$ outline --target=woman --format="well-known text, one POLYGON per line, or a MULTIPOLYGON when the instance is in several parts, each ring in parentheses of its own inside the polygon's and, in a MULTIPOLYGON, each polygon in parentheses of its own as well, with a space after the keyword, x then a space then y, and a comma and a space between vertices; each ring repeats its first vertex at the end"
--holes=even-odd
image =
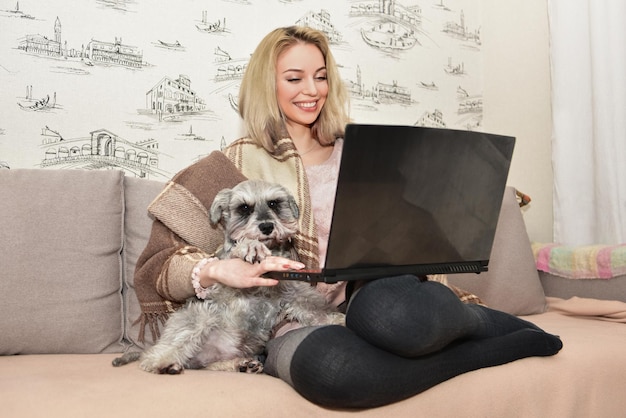
MULTIPOLYGON (((155 218, 151 238, 137 265, 135 283, 142 309, 142 335, 148 325, 154 338, 158 337, 158 323, 193 295, 204 296, 215 282, 234 287, 273 286, 277 281, 262 277, 266 271, 319 266, 325 253, 342 143, 343 130, 348 120, 347 95, 325 37, 320 31, 296 26, 275 29, 263 39, 252 56, 241 85, 238 107, 249 136, 233 142, 223 153, 217 152, 178 173, 149 207, 155 218), (206 211, 218 190, 234 185, 245 178, 260 178, 281 183, 293 192, 301 209, 298 233, 294 239, 300 262, 272 256, 257 264, 250 264, 238 259, 214 261, 211 257, 223 237, 209 227, 206 211)), ((464 372, 505 363, 528 356, 555 355, 563 345, 559 339, 516 317, 475 304, 462 302, 457 294, 444 285, 412 276, 377 279, 364 285, 346 298, 345 284, 317 286, 328 300, 340 309, 347 307, 346 327, 334 326, 298 328, 298 324, 286 324, 275 331, 276 336, 267 346, 266 372, 286 381, 309 400, 328 407, 374 407, 406 398, 464 372)))

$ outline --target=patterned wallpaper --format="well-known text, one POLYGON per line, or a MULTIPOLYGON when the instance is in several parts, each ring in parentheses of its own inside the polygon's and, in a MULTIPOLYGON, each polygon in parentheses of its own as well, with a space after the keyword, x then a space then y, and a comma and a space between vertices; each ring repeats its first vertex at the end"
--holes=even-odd
POLYGON ((333 0, 177 0, 64 0, 30 1, 0 0, 0 167, 57 169, 74 168, 101 169, 120 168, 129 175, 165 180, 185 166, 242 135, 241 123, 236 112, 238 88, 249 57, 260 39, 274 27, 295 24, 315 27, 327 33, 344 80, 351 92, 351 117, 357 122, 436 126, 480 131, 483 112, 482 94, 481 19, 481 0, 333 0))

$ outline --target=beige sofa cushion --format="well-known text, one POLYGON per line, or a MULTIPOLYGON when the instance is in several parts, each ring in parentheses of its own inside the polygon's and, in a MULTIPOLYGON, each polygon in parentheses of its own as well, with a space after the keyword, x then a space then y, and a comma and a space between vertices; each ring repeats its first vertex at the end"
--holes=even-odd
MULTIPOLYGON (((534 357, 466 373, 446 381, 414 397, 383 407, 364 410, 339 410, 319 407, 304 399, 284 381, 267 375, 189 370, 178 376, 155 375, 142 371, 136 363, 119 368, 110 366, 115 354, 47 356, 43 355, 0 357, 0 393, 2 397, 1 416, 8 417, 114 418, 119 417, 207 417, 340 418, 509 417, 537 418, 554 417, 623 417, 626 409, 626 358, 623 354, 626 341, 625 324, 563 315, 554 311, 525 318, 552 333, 561 335, 565 345, 563 350, 554 357, 534 357)), ((385 377, 381 375, 381 384, 385 384, 385 377)))
POLYGON ((546 308, 545 295, 539 277, 523 217, 517 201, 514 188, 507 187, 504 196, 489 264, 488 271, 480 274, 453 274, 448 276, 449 282, 473 293, 480 297, 488 306, 516 315, 526 315, 544 312, 546 308))
POLYGON ((118 171, 18 169, 0 171, 0 228, 2 232, 2 250, 0 256, 0 354, 67 353, 95 353, 120 351, 123 332, 121 281, 121 262, 123 215, 123 173, 118 171))
POLYGON ((126 312, 125 323, 125 336, 126 340, 142 348, 145 346, 138 341, 139 325, 135 322, 140 316, 141 310, 136 295, 133 281, 136 264, 149 239, 153 219, 147 209, 152 200, 163 190, 165 183, 157 181, 130 177, 126 177, 124 182, 125 188, 125 233, 124 266, 125 275, 124 286, 124 299, 126 312))

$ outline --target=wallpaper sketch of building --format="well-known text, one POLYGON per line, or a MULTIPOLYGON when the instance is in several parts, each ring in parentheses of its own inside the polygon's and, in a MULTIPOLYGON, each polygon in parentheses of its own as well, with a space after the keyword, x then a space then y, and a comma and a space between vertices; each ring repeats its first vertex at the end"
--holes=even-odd
POLYGON ((34 54, 57 58, 66 57, 68 56, 67 48, 62 45, 61 40, 61 24, 59 19, 57 16, 54 26, 54 34, 53 38, 48 38, 47 36, 36 34, 27 35, 19 41, 18 48, 26 52, 34 54))
POLYGON ((62 26, 58 15, 54 24, 54 37, 50 38, 44 35, 34 34, 25 35, 19 42, 18 49, 22 50, 27 53, 52 58, 62 58, 66 59, 77 58, 89 65, 96 63, 108 65, 120 65, 135 68, 140 68, 144 65, 142 52, 139 48, 123 44, 121 38, 115 38, 114 42, 105 42, 92 39, 83 47, 79 50, 74 48, 68 47, 67 41, 62 41, 62 26))
POLYGON ((196 112, 204 110, 206 106, 203 99, 198 96, 195 91, 191 89, 191 80, 186 76, 181 74, 176 80, 169 77, 164 77, 146 93, 146 108, 152 112, 159 115, 159 119, 163 119, 163 114, 169 115, 173 114, 191 112, 196 112))
POLYGON ((331 21, 331 14, 326 10, 323 9, 318 12, 313 11, 309 11, 306 13, 299 19, 295 23, 296 25, 310 27, 319 30, 325 34, 331 44, 339 43, 342 39, 342 35, 335 27, 331 21))
POLYGON ((480 29, 469 30, 465 24, 465 19, 463 10, 461 10, 460 15, 460 20, 458 23, 453 21, 449 21, 444 23, 443 31, 449 35, 457 38, 463 40, 469 40, 474 42, 478 45, 482 44, 481 43, 480 34, 480 29))
POLYGON ((70 168, 93 169, 106 169, 117 168, 141 178, 156 178, 167 179, 170 175, 158 169, 158 143, 152 139, 136 143, 131 142, 105 129, 99 129, 89 133, 89 137, 68 139, 63 137, 57 132, 46 126, 41 134, 44 138, 41 142, 41 147, 44 151, 44 158, 40 165, 44 168, 70 168))
POLYGON ((120 65, 135 68, 140 68, 144 65, 143 60, 143 53, 139 48, 123 44, 121 39, 116 37, 114 42, 109 42, 94 40, 90 40, 81 56, 86 59, 90 63, 96 63, 108 65, 120 65))
POLYGON ((438 128, 446 128, 446 124, 443 119, 443 115, 441 111, 437 109, 431 112, 425 111, 421 117, 416 121, 414 125, 419 126, 438 128))
POLYGON ((400 124, 481 130, 483 111, 481 0, 216 0, 209 2, 181 0, 174 6, 162 0, 89 0, 78 2, 51 0, 45 2, 0 0, 0 159, 2 167, 57 169, 120 169, 133 176, 164 179, 193 162, 245 134, 237 111, 238 89, 252 53, 261 38, 277 26, 297 25, 314 27, 325 32, 351 98, 351 119, 356 122, 400 124))

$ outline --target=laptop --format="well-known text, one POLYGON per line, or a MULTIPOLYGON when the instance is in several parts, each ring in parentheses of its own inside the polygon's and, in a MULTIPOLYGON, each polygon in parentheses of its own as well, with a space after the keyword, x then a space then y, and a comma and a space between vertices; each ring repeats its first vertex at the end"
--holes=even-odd
POLYGON ((411 126, 348 124, 346 128, 327 251, 323 269, 271 272, 266 275, 275 279, 333 283, 340 281, 371 279, 407 274, 419 275, 482 272, 487 270, 515 142, 513 137, 470 131, 411 126))

